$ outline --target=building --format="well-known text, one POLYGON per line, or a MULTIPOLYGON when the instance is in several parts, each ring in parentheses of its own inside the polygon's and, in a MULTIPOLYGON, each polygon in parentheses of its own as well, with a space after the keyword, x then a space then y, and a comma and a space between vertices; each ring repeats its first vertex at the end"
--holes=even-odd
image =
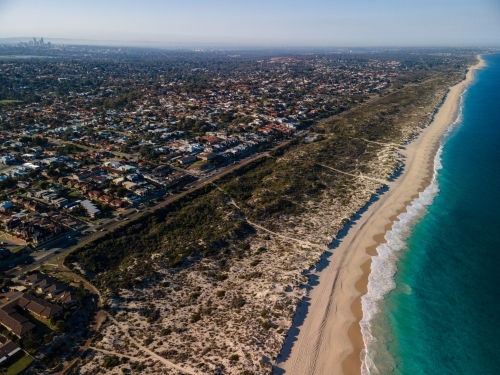
POLYGON ((56 206, 56 207, 61 208, 68 204, 68 200, 65 198, 61 197, 61 198, 56 199, 51 202, 56 206))
POLYGON ((60 314, 62 311, 61 307, 48 302, 42 299, 38 298, 26 293, 21 293, 20 297, 9 303, 24 309, 37 316, 47 319, 49 319, 60 314))
POLYGON ((88 200, 84 200, 80 202, 80 204, 86 211, 88 216, 92 218, 95 218, 100 216, 101 215, 101 211, 90 201, 88 200))
MULTIPOLYGON (((16 308, 18 299, 12 301, 7 303, 0 307, 0 323, 8 330, 17 336, 22 337, 29 332, 35 328, 35 325, 31 323, 28 319, 17 312, 16 308)), ((21 295, 23 293, 16 293, 17 298, 17 294, 21 295)))
POLYGON ((66 306, 69 306, 74 305, 78 302, 76 298, 76 296, 74 292, 67 290, 64 291, 54 296, 54 300, 58 301, 66 306))
POLYGON ((1 365, 8 360, 17 353, 21 351, 23 350, 17 346, 12 340, 10 340, 3 336, 0 336, 0 365, 1 365))
POLYGON ((0 202, 0 212, 5 212, 9 210, 10 208, 14 207, 12 203, 9 201, 3 201, 5 202, 0 202))
POLYGON ((9 155, 5 155, 0 157, 0 164, 9 165, 13 164, 15 161, 16 160, 9 155))
POLYGON ((181 165, 185 165, 190 164, 196 161, 197 159, 197 157, 195 156, 189 156, 179 159, 179 161, 181 165))

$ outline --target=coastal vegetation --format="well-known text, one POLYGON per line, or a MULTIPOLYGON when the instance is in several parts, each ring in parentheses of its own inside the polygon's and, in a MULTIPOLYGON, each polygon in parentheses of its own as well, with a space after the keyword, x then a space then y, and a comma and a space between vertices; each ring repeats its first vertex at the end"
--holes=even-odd
MULTIPOLYGON (((140 220, 133 220, 68 255, 65 264, 86 276, 100 289, 107 300, 105 305, 117 322, 106 324, 95 341, 94 361, 102 364, 106 357, 99 349, 136 357, 141 357, 139 344, 171 363, 203 372, 228 373, 269 373, 291 324, 299 301, 305 296, 308 277, 305 270, 314 268, 328 244, 403 163, 400 151, 404 144, 428 125, 450 86, 462 79, 466 64, 472 60, 472 56, 464 56, 460 65, 423 65, 421 69, 393 78, 390 90, 362 102, 357 102, 340 114, 317 122, 300 135, 261 158, 257 159, 160 209, 146 213, 140 220)), ((91 361, 84 360, 81 369, 91 372, 91 361)), ((148 362, 149 369, 160 368, 159 362, 148 362)))
POLYGON ((230 256, 244 256, 246 251, 235 245, 243 239, 254 234, 255 230, 246 219, 260 223, 270 230, 278 230, 283 223, 283 217, 298 216, 308 211, 307 202, 317 200, 328 194, 331 199, 339 199, 348 205, 350 193, 355 189, 356 179, 349 175, 336 172, 326 166, 342 172, 370 173, 370 166, 383 144, 392 143, 398 145, 428 124, 433 116, 432 112, 421 113, 421 109, 441 98, 450 84, 462 78, 463 72, 451 67, 442 67, 421 76, 419 84, 409 84, 383 97, 375 99, 339 116, 325 120, 309 129, 309 136, 316 136, 315 142, 307 143, 303 137, 298 138, 272 153, 269 157, 259 159, 219 179, 216 184, 205 187, 164 208, 152 212, 138 222, 132 222, 108 234, 105 238, 85 246, 66 258, 67 265, 72 266, 76 261, 95 274, 95 280, 100 286, 114 288, 139 286, 155 274, 154 270, 158 262, 167 267, 181 266, 187 259, 194 260, 209 256, 223 257, 230 256), (404 126, 407 120, 414 123, 413 127, 404 126), (150 262, 153 254, 155 262, 150 262))

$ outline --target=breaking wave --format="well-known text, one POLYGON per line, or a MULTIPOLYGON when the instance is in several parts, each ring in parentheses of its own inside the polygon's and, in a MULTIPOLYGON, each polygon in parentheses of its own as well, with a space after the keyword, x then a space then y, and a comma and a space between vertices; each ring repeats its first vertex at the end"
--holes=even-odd
POLYGON ((379 304, 390 291, 396 288, 394 277, 397 270, 398 253, 407 247, 406 241, 410 235, 413 227, 426 213, 427 209, 439 192, 439 185, 437 180, 438 172, 442 167, 441 158, 442 150, 445 140, 456 127, 461 120, 464 91, 461 96, 460 112, 456 120, 450 125, 445 133, 439 149, 434 158, 434 172, 430 185, 414 199, 407 208, 406 212, 400 214, 392 225, 392 229, 385 234, 386 243, 380 244, 377 248, 378 255, 372 257, 371 270, 368 280, 367 294, 361 297, 363 316, 360 325, 365 347, 361 354, 362 369, 362 375, 380 374, 376 362, 377 351, 376 346, 377 339, 372 330, 372 322, 375 315, 380 311, 379 304))

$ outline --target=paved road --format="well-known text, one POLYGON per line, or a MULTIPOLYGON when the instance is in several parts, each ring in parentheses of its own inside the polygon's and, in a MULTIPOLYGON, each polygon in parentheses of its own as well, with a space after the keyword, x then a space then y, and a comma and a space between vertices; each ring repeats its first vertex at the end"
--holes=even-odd
POLYGON ((192 192, 207 185, 239 168, 264 157, 268 157, 270 152, 289 143, 295 139, 304 135, 306 131, 299 131, 295 137, 287 141, 281 143, 266 152, 254 154, 241 161, 236 162, 220 168, 217 171, 202 177, 195 181, 189 184, 187 189, 177 194, 171 194, 165 197, 163 201, 153 206, 146 205, 142 207, 129 209, 123 213, 123 217, 119 219, 104 219, 101 225, 94 225, 90 230, 97 230, 96 232, 74 238, 58 244, 58 247, 42 252, 35 252, 35 258, 32 254, 18 259, 16 265, 20 265, 6 272, 9 275, 16 277, 37 267, 44 263, 50 263, 54 258, 59 257, 63 258, 72 251, 104 236, 107 232, 127 224, 130 221, 135 220, 148 213, 172 203, 192 192), (26 259, 33 260, 31 264, 25 264, 26 259))

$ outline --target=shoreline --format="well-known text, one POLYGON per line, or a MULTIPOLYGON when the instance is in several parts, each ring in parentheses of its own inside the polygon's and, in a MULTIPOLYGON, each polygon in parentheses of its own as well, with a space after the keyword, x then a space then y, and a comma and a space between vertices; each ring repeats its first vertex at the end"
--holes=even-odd
POLYGON ((285 360, 278 363, 275 373, 298 374, 341 374, 350 375, 361 374, 361 354, 365 347, 360 325, 363 314, 361 306, 361 297, 367 293, 369 276, 371 271, 372 256, 377 255, 376 247, 385 242, 384 234, 390 229, 400 213, 404 212, 413 199, 430 184, 434 173, 434 158, 441 144, 442 136, 448 127, 456 120, 460 104, 460 97, 473 78, 474 71, 484 66, 484 60, 478 55, 479 61, 468 69, 465 79, 451 87, 430 124, 401 152, 405 158, 405 167, 403 172, 396 180, 389 183, 389 190, 375 198, 361 215, 356 215, 357 220, 331 251, 331 256, 321 261, 325 263, 316 276, 318 280, 312 288, 306 301, 296 311, 302 322, 296 341, 282 350, 289 353, 285 360), (302 316, 306 310, 307 316, 302 316))

